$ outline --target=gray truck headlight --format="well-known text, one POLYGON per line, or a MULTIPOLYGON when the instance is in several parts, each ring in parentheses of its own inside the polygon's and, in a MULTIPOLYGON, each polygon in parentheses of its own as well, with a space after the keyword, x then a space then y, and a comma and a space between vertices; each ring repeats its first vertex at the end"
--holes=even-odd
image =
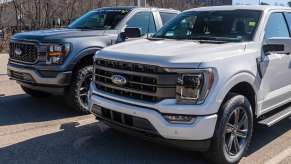
POLYGON ((176 98, 177 104, 199 104, 203 103, 211 88, 214 81, 214 77, 213 70, 211 69, 201 69, 194 73, 179 73, 177 82, 176 91, 176 98))
POLYGON ((47 62, 47 64, 63 64, 65 58, 68 54, 69 53, 71 48, 71 44, 69 43, 66 43, 62 44, 54 44, 48 45, 47 62))

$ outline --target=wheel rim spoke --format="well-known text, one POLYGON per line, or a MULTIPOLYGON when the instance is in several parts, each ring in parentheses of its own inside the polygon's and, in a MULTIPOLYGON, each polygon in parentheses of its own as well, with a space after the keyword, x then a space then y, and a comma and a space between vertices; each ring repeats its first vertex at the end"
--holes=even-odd
POLYGON ((238 124, 239 129, 240 128, 246 123, 246 119, 247 119, 246 113, 244 113, 238 124))
POLYGON ((234 113, 235 117, 234 115, 235 119, 235 123, 233 124, 238 125, 239 123, 240 113, 240 109, 237 109, 237 111, 236 109, 234 113))
POLYGON ((227 122, 226 129, 226 133, 231 133, 233 131, 234 127, 232 124, 228 123, 227 122))
POLYGON ((235 153, 238 153, 240 150, 240 146, 237 136, 235 136, 234 139, 234 145, 235 153))
POLYGON ((247 136, 247 134, 248 130, 246 129, 242 129, 244 130, 238 130, 236 133, 237 136, 241 138, 246 138, 247 136))
POLYGON ((88 98, 87 98, 90 85, 91 79, 92 79, 92 75, 87 75, 87 77, 85 77, 83 82, 81 84, 79 90, 79 96, 80 100, 84 107, 87 107, 88 103, 88 98))
POLYGON ((84 94, 80 94, 80 97, 87 96, 87 93, 82 93, 84 94))
POLYGON ((83 87, 80 88, 80 91, 86 90, 87 88, 83 86, 83 87))
POLYGON ((228 142, 227 149, 228 147, 228 152, 230 153, 232 149, 233 141, 234 143, 234 137, 236 136, 232 135, 231 135, 228 142))

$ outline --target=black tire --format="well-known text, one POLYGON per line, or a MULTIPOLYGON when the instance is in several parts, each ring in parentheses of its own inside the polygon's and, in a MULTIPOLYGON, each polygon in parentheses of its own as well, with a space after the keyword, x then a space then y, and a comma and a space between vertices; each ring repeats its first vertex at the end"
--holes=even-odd
POLYGON ((253 130, 253 114, 251 105, 249 101, 245 96, 236 94, 230 94, 225 102, 220 109, 219 116, 214 136, 212 140, 211 146, 208 152, 205 152, 205 156, 214 163, 221 164, 229 164, 238 163, 246 152, 248 148, 251 141, 253 130))
POLYGON ((21 86, 22 90, 27 94, 35 98, 44 98, 50 96, 50 94, 49 93, 36 90, 31 89, 24 86, 21 86))
POLYGON ((93 66, 85 66, 83 67, 78 69, 73 76, 72 79, 71 85, 68 88, 65 94, 65 99, 68 105, 78 112, 85 114, 89 113, 87 109, 88 107, 88 99, 86 103, 86 101, 87 95, 85 95, 89 90, 89 88, 90 82, 92 79, 93 70, 93 66), (84 93, 81 93, 81 88, 84 83, 85 82, 88 88, 85 89, 87 90, 84 90, 84 93), (86 80, 90 80, 90 81, 86 81, 86 80))

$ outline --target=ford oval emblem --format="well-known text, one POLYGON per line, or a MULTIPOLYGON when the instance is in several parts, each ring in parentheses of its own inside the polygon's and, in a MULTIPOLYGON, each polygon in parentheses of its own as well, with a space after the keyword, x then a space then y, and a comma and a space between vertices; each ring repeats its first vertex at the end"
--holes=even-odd
POLYGON ((112 78, 111 79, 112 83, 113 83, 120 86, 125 85, 127 82, 126 78, 124 76, 118 75, 114 75, 110 77, 112 78))
POLYGON ((17 47, 14 51, 17 56, 21 55, 22 54, 22 50, 18 48, 17 47))

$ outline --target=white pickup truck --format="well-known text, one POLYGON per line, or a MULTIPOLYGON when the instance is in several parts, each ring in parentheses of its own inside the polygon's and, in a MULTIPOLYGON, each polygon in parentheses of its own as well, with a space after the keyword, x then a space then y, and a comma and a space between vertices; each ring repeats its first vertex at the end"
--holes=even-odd
POLYGON ((241 159, 249 146, 253 132, 253 127, 256 122, 270 126, 289 116, 291 111, 287 104, 291 101, 291 39, 290 35, 291 27, 291 9, 282 7, 260 6, 222 6, 197 8, 183 12, 164 27, 151 38, 119 44, 103 49, 94 56, 94 79, 91 83, 89 95, 90 103, 90 111, 110 126, 114 128, 142 136, 157 141, 184 147, 203 152, 215 163, 236 163, 241 159))

